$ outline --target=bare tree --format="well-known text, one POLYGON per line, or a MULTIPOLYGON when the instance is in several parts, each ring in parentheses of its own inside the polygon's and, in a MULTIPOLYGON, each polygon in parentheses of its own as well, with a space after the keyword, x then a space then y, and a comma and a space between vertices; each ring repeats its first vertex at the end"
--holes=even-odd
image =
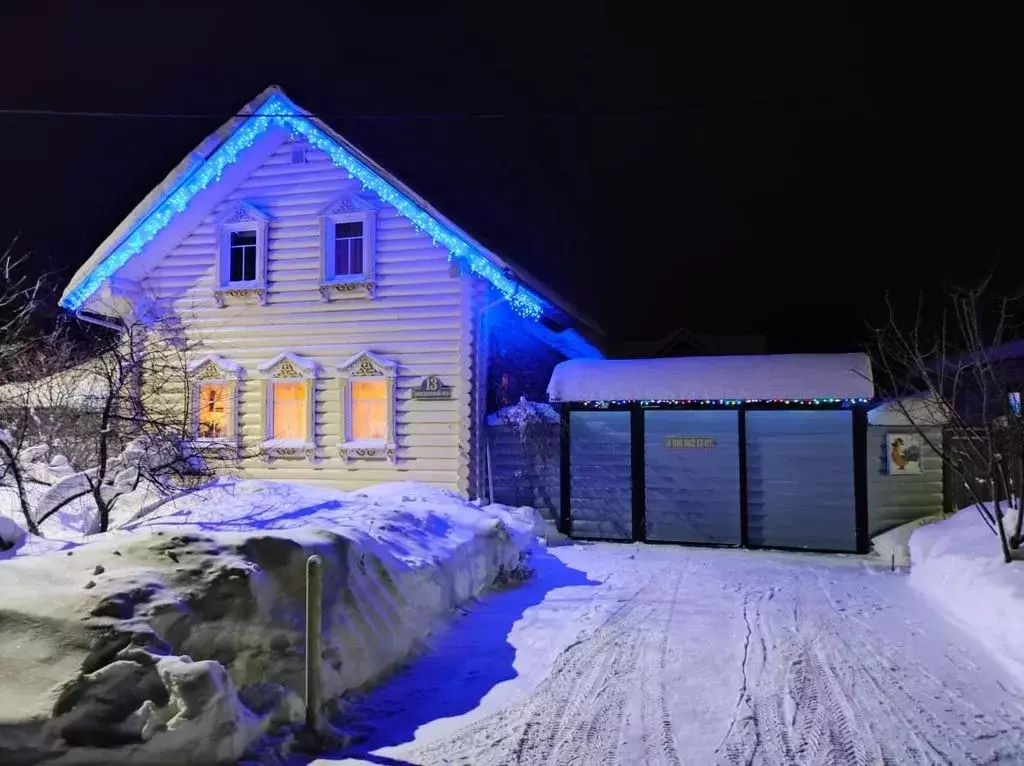
POLYGON ((113 510, 125 495, 143 486, 160 498, 206 482, 213 476, 213 465, 242 459, 241 450, 228 444, 209 460, 192 450, 194 381, 190 363, 200 352, 200 343, 190 338, 179 316, 153 310, 140 317, 111 318, 112 331, 90 342, 84 359, 82 346, 71 334, 58 329, 21 347, 20 353, 8 356, 8 383, 0 386, 0 424, 6 427, 0 446, 0 481, 15 489, 27 529, 35 535, 49 518, 74 506, 76 513, 92 514, 92 531, 108 531, 113 510))
POLYGON ((951 290, 947 303, 934 319, 926 320, 923 300, 919 300, 916 313, 907 321, 898 315, 888 299, 888 324, 875 331, 873 361, 881 376, 876 375, 876 384, 926 443, 941 459, 999 541, 1005 562, 1010 562, 1022 542, 1020 505, 1022 462, 1024 455, 1024 420, 1020 415, 1020 398, 1008 389, 1012 364, 1001 349, 1021 334, 1016 320, 1022 306, 1022 294, 997 294, 989 277, 975 288, 951 290), (1016 497, 1018 511, 1015 526, 1008 535, 1003 514, 1016 497), (934 439, 934 425, 944 423, 944 438, 934 439))
MULTIPOLYGON (((29 254, 17 251, 17 238, 0 255, 0 382, 8 383, 19 380, 26 356, 32 347, 31 322, 41 296, 45 290, 45 281, 43 277, 32 278, 26 268, 29 254)), ((28 497, 19 459, 25 429, 16 426, 26 426, 29 411, 23 409, 7 425, 15 425, 13 432, 0 419, 0 486, 11 483, 16 489, 20 509, 30 531, 36 531, 28 512, 28 497)), ((6 412, 4 397, 0 394, 0 413, 6 412)))
MULTIPOLYGON (((195 344, 188 342, 177 321, 167 318, 157 321, 128 320, 118 335, 109 339, 79 371, 88 374, 90 381, 87 391, 77 393, 77 416, 64 421, 77 452, 87 454, 89 468, 58 484, 40 502, 34 522, 38 525, 81 498, 90 498, 97 515, 97 531, 108 531, 113 507, 123 495, 135 491, 144 481, 159 493, 169 493, 207 481, 213 475, 208 463, 190 449, 190 393, 192 385, 189 361, 196 351, 195 344)), ((56 388, 65 392, 72 381, 56 388)))

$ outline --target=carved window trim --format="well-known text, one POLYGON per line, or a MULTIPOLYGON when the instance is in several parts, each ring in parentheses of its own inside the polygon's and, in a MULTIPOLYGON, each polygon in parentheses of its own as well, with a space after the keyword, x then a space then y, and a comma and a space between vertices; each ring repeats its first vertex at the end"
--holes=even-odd
POLYGON ((316 460, 316 383, 320 370, 316 363, 303 357, 286 352, 259 366, 262 379, 261 403, 264 440, 262 444, 263 455, 268 461, 280 458, 304 458, 311 461, 316 460), (273 438, 274 383, 297 382, 304 384, 306 412, 306 424, 304 439, 277 439, 273 438))
POLYGON ((336 368, 338 379, 341 418, 340 431, 342 439, 337 446, 341 459, 347 463, 352 460, 382 460, 394 465, 397 457, 396 416, 395 386, 398 367, 396 363, 367 351, 363 351, 340 363, 336 368), (385 424, 385 438, 378 440, 367 441, 351 439, 351 382, 355 380, 379 380, 384 382, 386 407, 385 424))
POLYGON ((268 243, 269 216, 250 203, 242 201, 234 204, 218 222, 217 237, 216 287, 213 295, 218 306, 223 307, 228 304, 228 299, 243 299, 255 297, 260 305, 266 305, 267 298, 268 243), (256 235, 256 279, 242 282, 230 280, 230 250, 232 233, 242 231, 254 231, 256 235))
POLYGON ((372 299, 376 296, 376 211, 379 206, 371 200, 358 195, 345 194, 335 200, 322 210, 319 216, 320 244, 320 282, 318 290, 322 302, 329 302, 334 298, 361 297, 372 299), (363 269, 361 274, 338 276, 333 276, 334 248, 335 244, 334 229, 336 223, 361 222, 363 231, 363 269))
POLYGON ((194 448, 205 450, 214 450, 221 449, 236 450, 240 443, 240 411, 241 407, 240 384, 243 374, 242 368, 235 363, 216 355, 211 354, 188 364, 189 386, 189 435, 194 448), (216 438, 199 437, 200 388, 202 384, 219 384, 226 385, 228 389, 228 400, 231 408, 227 422, 228 432, 224 437, 216 438))

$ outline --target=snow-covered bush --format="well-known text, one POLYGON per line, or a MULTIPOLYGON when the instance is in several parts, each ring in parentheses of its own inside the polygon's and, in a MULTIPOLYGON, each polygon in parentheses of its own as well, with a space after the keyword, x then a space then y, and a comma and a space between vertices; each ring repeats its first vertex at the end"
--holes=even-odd
POLYGON ((559 413, 548 403, 527 401, 526 397, 521 397, 517 404, 500 409, 489 418, 489 423, 493 425, 507 425, 513 427, 517 432, 522 440, 528 439, 533 428, 541 424, 560 423, 559 413))

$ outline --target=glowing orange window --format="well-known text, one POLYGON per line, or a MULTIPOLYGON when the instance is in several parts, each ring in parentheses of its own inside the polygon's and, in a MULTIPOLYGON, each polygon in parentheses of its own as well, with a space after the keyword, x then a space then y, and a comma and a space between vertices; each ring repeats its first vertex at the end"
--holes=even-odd
POLYGON ((386 420, 387 414, 385 380, 355 380, 350 384, 351 418, 350 432, 352 440, 383 441, 387 435, 386 420))
POLYGON ((228 383, 202 383, 199 388, 199 407, 197 429, 199 438, 215 439, 229 436, 229 419, 231 412, 229 393, 230 388, 228 383))
POLYGON ((273 429, 272 438, 283 440, 302 440, 307 438, 307 414, 306 383, 300 382, 274 382, 272 390, 272 417, 273 429))

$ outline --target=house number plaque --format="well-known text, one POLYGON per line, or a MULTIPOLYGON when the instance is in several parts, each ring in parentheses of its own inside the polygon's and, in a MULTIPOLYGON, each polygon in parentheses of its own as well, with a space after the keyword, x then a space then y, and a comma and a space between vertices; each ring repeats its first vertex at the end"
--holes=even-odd
POLYGON ((412 389, 411 395, 413 399, 430 400, 448 400, 453 398, 453 387, 443 384, 439 376, 429 376, 424 379, 420 385, 412 389))

